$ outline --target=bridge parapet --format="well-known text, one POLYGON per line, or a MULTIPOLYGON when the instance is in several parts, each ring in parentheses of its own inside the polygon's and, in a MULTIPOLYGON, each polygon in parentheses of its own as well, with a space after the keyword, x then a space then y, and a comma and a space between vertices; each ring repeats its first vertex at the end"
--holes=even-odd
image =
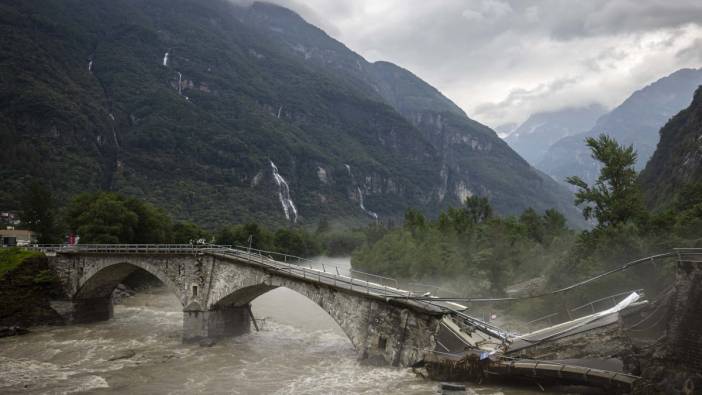
POLYGON ((141 269, 155 276, 177 296, 183 306, 184 316, 183 341, 195 341, 205 338, 232 336, 248 332, 252 316, 250 309, 251 300, 276 287, 290 288, 312 300, 331 316, 348 336, 362 358, 378 363, 408 365, 422 358, 419 350, 434 349, 434 337, 439 320, 445 311, 437 305, 423 301, 394 298, 398 296, 411 296, 412 292, 399 289, 393 279, 377 276, 377 282, 346 275, 332 266, 304 267, 299 263, 310 263, 300 258, 287 256, 281 262, 265 251, 236 249, 226 246, 198 245, 121 245, 39 246, 33 247, 56 255, 51 260, 64 285, 73 305, 73 320, 77 323, 108 319, 112 316, 111 294, 115 287, 133 272, 141 269))

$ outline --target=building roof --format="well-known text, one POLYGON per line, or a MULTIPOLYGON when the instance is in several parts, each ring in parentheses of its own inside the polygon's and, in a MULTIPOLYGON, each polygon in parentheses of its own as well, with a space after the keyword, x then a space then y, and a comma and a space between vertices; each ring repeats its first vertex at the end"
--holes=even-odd
POLYGON ((30 240, 35 237, 35 233, 29 230, 11 229, 0 229, 0 236, 11 237, 15 237, 22 240, 30 240))

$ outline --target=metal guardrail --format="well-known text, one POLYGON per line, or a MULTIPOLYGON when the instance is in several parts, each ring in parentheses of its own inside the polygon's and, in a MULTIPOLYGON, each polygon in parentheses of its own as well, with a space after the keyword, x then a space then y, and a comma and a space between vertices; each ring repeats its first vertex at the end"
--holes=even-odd
MULTIPOLYGON (((416 290, 417 288, 425 292, 429 292, 435 295, 448 295, 458 297, 462 296, 457 292, 453 291, 440 286, 441 285, 432 284, 417 282, 408 282, 407 285, 411 286, 416 290)), ((419 291, 416 293, 420 293, 419 291)))
POLYGON ((40 245, 37 244, 26 246, 27 249, 36 250, 44 252, 82 252, 105 253, 160 253, 164 254, 173 253, 178 254, 196 252, 208 248, 206 245, 188 244, 86 244, 72 245, 58 244, 40 245))
MULTIPOLYGON (((264 266, 299 278, 312 280, 329 285, 371 295, 387 297, 406 296, 413 296, 413 291, 399 289, 398 280, 353 269, 333 266, 292 255, 271 251, 225 245, 199 244, 82 244, 78 245, 29 245, 28 249, 46 252, 81 253, 120 254, 187 254, 210 253, 220 254, 264 266), (348 271, 349 275, 341 274, 348 271)), ((429 306, 433 309, 439 307, 432 303, 423 303, 418 304, 429 306)))
POLYGON ((531 327, 536 325, 534 324, 540 323, 546 321, 548 322, 549 326, 553 324, 552 323, 551 319, 560 315, 562 313, 556 312, 535 319, 526 323, 526 326, 531 327))
MULTIPOLYGON (((447 301, 451 302, 452 298, 426 297, 417 292, 400 289, 398 280, 349 268, 343 268, 341 272, 338 267, 287 254, 238 246, 203 244, 82 244, 73 246, 63 245, 31 245, 26 248, 48 252, 134 253, 145 254, 220 253, 272 268, 300 278, 313 280, 338 287, 383 297, 394 297, 400 299, 411 299, 416 303, 451 313, 486 331, 503 336, 505 331, 441 303, 447 301), (348 270, 349 276, 340 273, 348 270), (358 279, 359 275, 366 279, 358 279)), ((562 292, 579 286, 642 262, 659 258, 677 256, 679 262, 687 262, 702 263, 702 248, 681 248, 669 253, 656 255, 627 263, 626 265, 557 291, 562 292)), ((575 308, 575 310, 589 306, 599 301, 618 296, 613 295, 575 308)), ((553 317, 555 313, 529 322, 532 324, 553 317)), ((474 298, 456 298, 456 301, 482 301, 474 298)), ((504 298, 499 300, 509 300, 517 298, 504 298)))
POLYGON ((677 256, 679 263, 702 263, 702 248, 675 248, 674 251, 677 256))
POLYGON ((598 299, 577 307, 569 309, 571 316, 575 312, 583 309, 587 307, 590 307, 592 311, 592 314, 596 313, 595 305, 603 301, 611 301, 613 306, 619 302, 615 298, 622 296, 627 296, 633 292, 639 293, 642 296, 644 289, 637 289, 635 290, 627 291, 619 293, 598 299))
MULTIPOLYGON (((574 313, 589 307, 591 308, 591 313, 594 314, 596 313, 595 305, 604 301, 611 301, 613 306, 620 302, 615 298, 622 296, 628 295, 634 292, 641 294, 643 293, 643 289, 637 289, 635 290, 627 291, 615 294, 598 299, 565 311, 568 315, 567 319, 573 319, 574 313)), ((556 312, 535 319, 526 323, 526 326, 533 327, 540 323, 546 321, 549 326, 553 324, 552 319, 561 315, 564 312, 556 312)))

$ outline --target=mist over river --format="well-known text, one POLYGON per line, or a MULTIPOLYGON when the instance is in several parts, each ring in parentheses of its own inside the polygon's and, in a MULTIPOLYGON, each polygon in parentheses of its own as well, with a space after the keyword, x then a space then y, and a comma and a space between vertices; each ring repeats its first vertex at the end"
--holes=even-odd
MULTIPOLYGON (((284 288, 274 290, 253 301, 253 313, 259 319, 265 318, 260 333, 254 330, 248 335, 220 341, 211 347, 181 344, 182 307, 176 297, 162 287, 140 292, 115 306, 113 320, 104 322, 74 326, 37 328, 27 335, 0 339, 0 393, 57 394, 82 392, 103 393, 154 394, 160 393, 183 394, 212 393, 243 394, 437 394, 437 383, 425 380, 415 375, 410 369, 366 366, 358 362, 352 345, 334 321, 319 307, 299 294, 284 288)), ((544 394, 536 390, 476 387, 472 390, 479 394, 544 394)), ((348 267, 348 259, 335 262, 348 267)))

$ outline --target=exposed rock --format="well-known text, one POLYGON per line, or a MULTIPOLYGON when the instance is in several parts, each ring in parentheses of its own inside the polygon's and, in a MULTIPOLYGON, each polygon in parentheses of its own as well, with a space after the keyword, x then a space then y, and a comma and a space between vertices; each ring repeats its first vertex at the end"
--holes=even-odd
POLYGON ((13 336, 22 335, 29 333, 29 330, 25 328, 17 326, 11 326, 7 327, 0 327, 0 338, 5 337, 13 336))
MULTIPOLYGON (((702 295, 702 268, 697 264, 689 262, 678 263, 675 284, 670 298, 663 303, 663 309, 666 326, 664 330, 665 335, 649 347, 646 353, 642 353, 638 357, 642 376, 647 380, 639 384, 633 393, 648 394, 664 393, 669 394, 692 394, 699 393, 702 389, 702 340, 700 335, 702 324, 702 304, 698 303, 702 295)), ((693 261, 700 259, 695 255, 693 261)))
POLYGON ((199 346, 202 347, 211 347, 215 345, 216 343, 215 339, 210 338, 206 338, 199 341, 199 346))
POLYGON ((132 289, 123 284, 119 284, 114 290, 112 294, 112 300, 113 304, 120 304, 124 298, 133 296, 136 292, 132 289))
POLYGON ((327 170, 322 167, 318 167, 317 170, 317 174, 319 181, 325 184, 329 183, 327 170))
POLYGON ((108 361, 113 361, 125 359, 129 359, 135 356, 136 352, 133 350, 122 350, 108 359, 108 361))

